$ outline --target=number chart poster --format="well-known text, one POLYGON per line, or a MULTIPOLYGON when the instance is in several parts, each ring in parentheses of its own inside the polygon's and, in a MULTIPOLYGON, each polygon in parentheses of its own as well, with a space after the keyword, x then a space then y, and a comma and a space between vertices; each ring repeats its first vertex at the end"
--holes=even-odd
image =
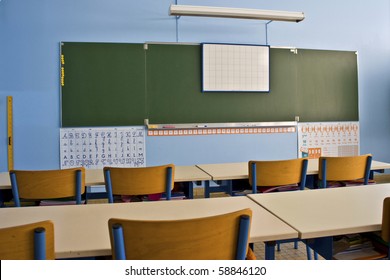
POLYGON ((133 127, 105 127, 83 128, 60 128, 60 147, 61 169, 83 166, 88 169, 99 169, 105 166, 126 167, 140 167, 145 166, 146 162, 145 145, 145 128, 142 126, 137 126, 133 127))
POLYGON ((299 157, 318 158, 321 156, 352 156, 359 155, 359 122, 328 122, 320 123, 314 122, 312 123, 298 123, 298 153, 299 157))

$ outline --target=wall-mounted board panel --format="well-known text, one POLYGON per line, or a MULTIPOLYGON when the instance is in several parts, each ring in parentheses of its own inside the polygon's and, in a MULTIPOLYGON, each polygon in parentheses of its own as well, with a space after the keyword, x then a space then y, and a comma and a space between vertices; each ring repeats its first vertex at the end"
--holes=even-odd
POLYGON ((61 44, 61 70, 63 84, 61 86, 62 121, 62 127, 87 126, 125 126, 131 124, 143 124, 146 109, 145 98, 145 55, 142 44, 100 43, 66 43, 61 44))
POLYGON ((248 92, 202 92, 201 48, 200 44, 146 44, 108 43, 62 43, 62 48, 64 76, 62 90, 62 126, 114 126, 143 124, 146 118, 151 124, 168 123, 206 123, 292 121, 298 115, 301 122, 348 121, 358 121, 358 93, 357 54, 351 51, 340 51, 270 48, 270 93, 248 92))

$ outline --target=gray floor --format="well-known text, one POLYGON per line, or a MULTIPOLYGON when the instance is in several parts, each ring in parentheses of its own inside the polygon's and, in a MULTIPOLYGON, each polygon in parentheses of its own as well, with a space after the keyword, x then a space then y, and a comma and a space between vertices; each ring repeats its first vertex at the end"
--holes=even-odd
MULTIPOLYGON (((294 250, 294 244, 292 243, 285 243, 281 244, 281 250, 279 251, 275 250, 275 260, 307 260, 306 247, 305 243, 299 242, 298 244, 298 248, 294 250)), ((265 247, 264 243, 255 243, 254 246, 254 251, 255 255, 258 260, 264 260, 265 252, 265 247)), ((323 258, 319 256, 320 261, 323 258)), ((312 258, 313 260, 313 255, 312 258)))

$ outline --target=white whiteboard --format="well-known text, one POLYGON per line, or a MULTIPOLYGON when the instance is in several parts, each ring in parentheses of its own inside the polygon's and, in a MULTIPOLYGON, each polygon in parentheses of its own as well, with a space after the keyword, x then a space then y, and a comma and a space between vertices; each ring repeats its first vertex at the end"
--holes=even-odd
POLYGON ((269 46, 249 45, 244 45, 206 44, 202 44, 202 91, 235 91, 258 92, 269 92, 269 46))
POLYGON ((60 128, 60 156, 62 169, 83 166, 88 169, 99 169, 105 166, 130 167, 140 167, 146 165, 145 142, 145 126, 136 126, 134 127, 109 127, 77 128, 60 128))

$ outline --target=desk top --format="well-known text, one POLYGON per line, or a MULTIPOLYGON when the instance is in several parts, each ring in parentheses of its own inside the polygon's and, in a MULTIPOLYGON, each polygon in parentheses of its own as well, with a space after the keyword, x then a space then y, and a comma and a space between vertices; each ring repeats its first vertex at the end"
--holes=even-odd
POLYGON ((390 196, 390 184, 377 184, 364 186, 321 189, 300 191, 262 194, 250 194, 249 197, 294 228, 299 232, 299 238, 304 239, 337 235, 375 231, 381 230, 383 199, 390 196))
MULTIPOLYGON (((177 182, 200 181, 211 180, 211 176, 204 172, 200 169, 194 165, 195 166, 175 166, 175 172, 174 181, 177 182)), ((86 175, 85 182, 86 186, 97 186, 105 184, 103 170, 101 169, 86 169, 86 175)), ((10 189, 11 185, 9 176, 9 172, 0 172, 0 189, 10 189)))
MULTIPOLYGON (((308 166, 307 175, 314 175, 318 174, 319 169, 318 165, 319 165, 318 161, 320 160, 316 159, 309 159, 308 162, 308 166)), ((372 171, 379 170, 390 169, 390 163, 387 163, 373 160, 371 164, 371 169, 372 171)))
POLYGON ((111 255, 108 225, 108 219, 112 217, 129 219, 152 220, 158 220, 185 219, 210 216, 235 211, 246 208, 251 208, 253 212, 252 223, 250 233, 250 242, 271 241, 298 237, 299 233, 247 197, 224 197, 222 198, 162 201, 152 202, 106 204, 96 204, 37 207, 5 208, 0 209, 1 216, 0 223, 0 228, 7 227, 44 220, 53 220, 55 229, 55 244, 56 258, 68 258, 111 255))
MULTIPOLYGON (((215 180, 225 180, 244 179, 248 179, 248 162, 240 162, 236 163, 231 163, 209 164, 201 164, 197 165, 199 168, 208 174, 215 180)), ((314 175, 318 174, 318 159, 308 159, 308 166, 307 175, 314 175)), ((372 161, 371 170, 390 169, 390 164, 382 162, 376 161, 372 161)))

